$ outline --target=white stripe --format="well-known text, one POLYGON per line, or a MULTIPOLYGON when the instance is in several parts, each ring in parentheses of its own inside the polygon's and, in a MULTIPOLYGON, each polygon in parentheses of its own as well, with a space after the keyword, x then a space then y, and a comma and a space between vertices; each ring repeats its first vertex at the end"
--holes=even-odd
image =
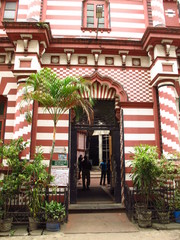
POLYGON ((131 10, 129 9, 136 10, 144 10, 144 9, 143 5, 139 5, 127 4, 119 4, 111 3, 111 9, 119 9, 117 8, 122 9, 131 10))
POLYGON ((122 19, 120 18, 125 19, 144 19, 144 15, 142 14, 138 14, 126 13, 112 12, 111 15, 112 23, 113 21, 113 17, 115 18, 119 18, 122 19))
POLYGON ((125 28, 131 28, 140 29, 144 29, 145 28, 145 24, 141 23, 136 23, 122 22, 112 22, 112 27, 125 28))
MULTIPOLYGON (((54 125, 53 120, 38 120, 37 122, 37 126, 42 127, 53 127, 54 125)), ((57 127, 68 127, 69 125, 69 121, 67 120, 59 120, 57 124, 57 127)))
POLYGON ((132 179, 132 174, 128 173, 126 173, 125 176, 125 181, 131 181, 132 179))
POLYGON ((163 117, 171 121, 172 121, 177 124, 178 122, 178 121, 177 117, 172 114, 171 114, 168 112, 164 110, 161 110, 160 108, 160 113, 161 117, 163 117))
MULTIPOLYGON (((40 149, 44 152, 42 153, 49 154, 51 152, 52 146, 41 146, 40 149)), ((67 154, 68 150, 68 147, 66 146, 67 147, 61 146, 63 147, 59 147, 62 148, 64 150, 65 148, 67 154)))
POLYGON ((162 91, 162 93, 166 93, 170 95, 175 97, 175 93, 174 88, 173 90, 171 86, 171 88, 166 86, 162 86, 164 87, 160 87, 159 90, 160 94, 162 91))
POLYGON ((165 137, 162 136, 162 142, 166 145, 167 145, 173 149, 179 152, 180 149, 179 144, 176 143, 170 140, 165 137))
POLYGON ((14 138, 16 139, 31 132, 31 125, 28 125, 28 126, 21 128, 17 131, 14 133, 14 138))
POLYGON ((134 151, 134 147, 125 147, 125 153, 127 154, 132 153, 133 155, 134 151))
POLYGON ((7 83, 3 93, 3 95, 8 95, 10 90, 13 89, 17 89, 17 83, 7 83))
POLYGON ((67 11, 61 10, 47 10, 46 13, 48 15, 56 16, 54 15, 63 16, 79 16, 80 18, 81 14, 81 11, 76 11, 68 10, 70 11, 65 10, 67 11))
POLYGON ((172 108, 173 110, 177 111, 177 109, 175 104, 176 103, 172 101, 167 99, 168 98, 159 98, 160 105, 161 104, 162 104, 166 106, 168 106, 168 108, 172 108))
POLYGON ((67 0, 69 1, 47 1, 47 6, 56 6, 54 7, 61 6, 65 6, 70 7, 68 6, 73 6, 78 7, 76 6, 81 7, 82 5, 82 3, 77 1, 75 2, 71 1, 67 0))
POLYGON ((51 20, 53 19, 47 19, 46 21, 53 25, 62 25, 67 26, 65 25, 70 26, 80 26, 81 24, 81 20, 58 20, 60 19, 56 20, 58 19, 54 20, 55 19, 51 20))
POLYGON ((136 115, 134 116, 139 115, 140 117, 140 115, 144 116, 142 115, 147 116, 149 116, 147 115, 152 116, 153 116, 153 109, 139 109, 129 108, 125 108, 127 109, 123 109, 124 115, 136 115))
MULTIPOLYGON (((37 138, 36 136, 37 140, 52 140, 53 138, 53 133, 37 133, 37 138)), ((67 134, 63 133, 56 133, 56 140, 68 140, 68 132, 67 134)))
POLYGON ((14 126, 14 120, 8 119, 6 119, 6 126, 14 126))
POLYGON ((15 113, 15 107, 8 107, 7 109, 7 113, 11 113, 9 114, 14 113, 15 113))
MULTIPOLYGON (((49 114, 49 113, 45 108, 41 107, 38 108, 38 113, 41 114, 49 114)), ((69 114, 69 110, 68 110, 63 114, 67 114, 68 115, 69 114)))
POLYGON ((152 121, 124 121, 124 127, 127 128, 154 128, 154 122, 152 121))
POLYGON ((126 134, 125 133, 124 138, 125 141, 136 140, 148 141, 148 140, 152 141, 150 140, 155 140, 155 134, 126 134))
POLYGON ((14 137, 13 132, 5 132, 5 139, 9 139, 8 140, 10 139, 11 141, 14 137))
POLYGON ((179 135, 178 130, 177 130, 174 128, 161 122, 161 128, 169 133, 170 133, 178 138, 179 138, 179 135))

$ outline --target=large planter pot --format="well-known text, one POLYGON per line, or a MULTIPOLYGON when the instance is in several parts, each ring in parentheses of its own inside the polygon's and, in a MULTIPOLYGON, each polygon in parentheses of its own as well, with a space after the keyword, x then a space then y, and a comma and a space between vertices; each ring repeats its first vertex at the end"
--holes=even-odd
POLYGON ((170 216, 169 212, 157 212, 158 218, 160 223, 165 224, 169 224, 170 216))
POLYGON ((29 231, 37 230, 39 227, 39 222, 33 218, 31 217, 29 217, 29 231))
POLYGON ((173 212, 176 223, 180 223, 180 210, 176 211, 173 212))
POLYGON ((145 210, 146 210, 146 208, 145 204, 141 203, 136 203, 135 206, 135 215, 134 216, 135 220, 138 220, 138 213, 140 213, 145 210))
POLYGON ((11 230, 12 226, 13 218, 7 218, 5 219, 0 219, 0 232, 6 232, 11 230))
POLYGON ((60 231, 60 223, 58 222, 57 222, 50 221, 46 222, 46 230, 49 231, 53 232, 60 231))
POLYGON ((152 211, 148 210, 145 211, 144 209, 143 211, 139 212, 138 213, 138 223, 139 227, 140 227, 144 228, 151 227, 152 223, 152 211))

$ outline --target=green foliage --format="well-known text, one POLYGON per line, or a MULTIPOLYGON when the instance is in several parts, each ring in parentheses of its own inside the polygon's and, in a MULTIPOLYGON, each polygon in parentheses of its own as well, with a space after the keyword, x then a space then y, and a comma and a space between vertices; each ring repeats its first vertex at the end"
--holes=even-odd
POLYGON ((48 203, 49 202, 45 202, 45 207, 43 208, 45 212, 45 219, 48 220, 56 221, 60 222, 63 221, 63 220, 65 216, 65 208, 62 204, 52 200, 48 203))
POLYGON ((44 191, 47 186, 54 178, 46 172, 46 167, 43 163, 43 153, 41 150, 35 155, 34 159, 31 163, 26 160, 20 160, 20 153, 26 148, 27 142, 23 143, 23 137, 16 140, 12 140, 9 144, 3 144, 0 148, 0 152, 3 159, 6 159, 8 167, 8 174, 4 176, 4 179, 0 181, 1 186, 0 197, 0 213, 4 218, 8 211, 9 205, 8 203, 10 198, 11 198, 20 191, 22 187, 26 190, 27 194, 30 198, 29 204, 29 208, 32 216, 36 218, 40 210, 44 200, 44 196, 45 192, 44 191))
MULTIPOLYGON (((51 173, 52 160, 54 149, 55 144, 56 126, 58 121, 61 115, 70 109, 80 106, 84 111, 87 114, 88 120, 91 123, 93 119, 92 100, 90 96, 90 91, 84 79, 80 78, 70 77, 66 77, 65 79, 61 79, 49 68, 44 68, 35 74, 31 74, 26 83, 26 89, 25 93, 23 97, 23 101, 25 101, 29 104, 31 100, 37 101, 47 111, 48 111, 54 123, 53 134, 52 150, 51 151, 50 160, 49 173, 51 173), (84 98, 83 94, 86 91, 88 98, 84 98)), ((27 119, 29 118, 29 114, 27 114, 27 119)))
POLYGON ((174 196, 173 207, 174 210, 178 210, 179 212, 180 208, 180 189, 176 189, 174 196))
POLYGON ((33 162, 28 164, 24 170, 24 174, 26 181, 24 182, 24 186, 26 186, 27 193, 28 193, 30 198, 29 207, 30 212, 32 217, 36 219, 37 219, 41 216, 37 215, 40 214, 41 207, 42 207, 45 196, 45 190, 48 185, 53 179, 53 177, 47 173, 46 168, 42 161, 43 161, 43 154, 41 150, 35 155, 33 162))
POLYGON ((134 153, 132 167, 132 178, 134 185, 140 192, 143 197, 144 201, 144 202, 147 206, 149 201, 150 195, 150 193, 152 189, 156 184, 157 178, 159 174, 159 170, 157 162, 158 158, 157 147, 155 146, 143 145, 139 145, 141 146, 136 146, 134 149, 134 153))
POLYGON ((9 206, 8 202, 11 197, 13 197, 20 188, 25 178, 24 177, 23 172, 26 165, 26 160, 21 160, 20 162, 19 156, 20 158, 20 154, 26 147, 27 143, 23 143, 23 138, 20 138, 16 140, 10 140, 12 141, 8 144, 2 144, 0 147, 0 153, 3 159, 7 161, 8 170, 8 174, 4 176, 4 179, 0 181, 1 186, 0 199, 0 208, 4 210, 0 212, 2 213, 3 211, 3 217, 5 218, 8 211, 9 206))
POLYGON ((165 156, 162 156, 162 157, 158 164, 159 164, 159 170, 158 183, 160 187, 162 187, 167 186, 167 182, 170 181, 172 182, 176 177, 177 173, 176 175, 176 167, 173 160, 166 159, 165 156))

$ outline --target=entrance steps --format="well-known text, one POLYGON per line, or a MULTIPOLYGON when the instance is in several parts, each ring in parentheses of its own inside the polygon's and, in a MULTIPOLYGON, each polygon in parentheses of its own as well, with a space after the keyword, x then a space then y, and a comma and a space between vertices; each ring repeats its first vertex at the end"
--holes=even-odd
POLYGON ((123 204, 119 203, 115 203, 109 202, 110 203, 98 202, 96 203, 92 202, 88 202, 84 203, 84 202, 82 203, 70 204, 69 207, 69 212, 71 213, 94 212, 124 212, 125 210, 125 208, 123 204))

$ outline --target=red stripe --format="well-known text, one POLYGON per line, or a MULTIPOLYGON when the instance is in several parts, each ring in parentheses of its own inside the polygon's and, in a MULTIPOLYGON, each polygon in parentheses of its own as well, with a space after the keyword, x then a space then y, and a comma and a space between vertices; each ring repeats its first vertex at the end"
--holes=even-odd
MULTIPOLYGON (((40 133, 52 133, 53 131, 53 127, 37 127, 37 132, 40 133)), ((68 133, 69 128, 67 127, 57 127, 56 129, 56 133, 68 133)))
MULTIPOLYGON (((130 133, 129 134, 135 133, 138 134, 138 133, 142 134, 155 133, 155 129, 153 128, 124 128, 124 133, 126 134, 130 133)), ((133 126, 133 123, 132 124, 133 126)))
MULTIPOLYGON (((36 145, 39 146, 51 146, 52 145, 52 141, 50 140, 36 140, 36 145)), ((55 146, 59 147, 62 146, 68 146, 68 140, 56 140, 56 142, 55 146)))
POLYGON ((146 116, 147 115, 124 115, 124 121, 154 121, 154 116, 150 115, 146 116))
MULTIPOLYGON (((38 113, 38 120, 52 120, 52 118, 50 114, 42 114, 38 113)), ((69 114, 62 114, 59 119, 60 120, 69 120, 69 114)))
POLYGON ((125 147, 132 147, 142 144, 147 144, 153 146, 155 146, 156 145, 154 140, 147 140, 141 141, 143 140, 139 141, 141 140, 133 140, 135 141, 129 140, 131 141, 125 141, 125 147))
POLYGON ((174 135, 172 135, 172 134, 167 132, 163 130, 162 129, 162 133, 163 137, 165 137, 169 140, 173 142, 174 142, 179 145, 179 138, 174 135))
POLYGON ((161 117, 161 121, 163 124, 167 124, 166 125, 171 127, 178 131, 178 127, 177 124, 169 119, 167 119, 163 117, 161 117))

